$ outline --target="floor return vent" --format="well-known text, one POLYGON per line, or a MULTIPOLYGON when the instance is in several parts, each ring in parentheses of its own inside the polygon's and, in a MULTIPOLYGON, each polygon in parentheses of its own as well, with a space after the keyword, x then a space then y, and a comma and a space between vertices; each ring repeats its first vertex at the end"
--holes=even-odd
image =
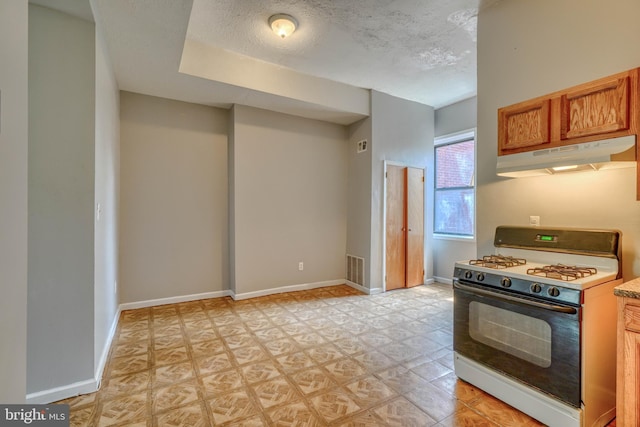
POLYGON ((346 279, 351 282, 355 283, 359 285, 364 286, 364 268, 365 262, 364 258, 358 257, 352 255, 346 254, 346 279))

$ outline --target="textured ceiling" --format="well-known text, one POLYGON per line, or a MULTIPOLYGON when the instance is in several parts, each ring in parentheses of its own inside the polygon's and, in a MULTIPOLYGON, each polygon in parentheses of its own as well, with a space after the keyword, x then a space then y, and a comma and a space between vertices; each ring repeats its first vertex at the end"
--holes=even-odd
POLYGON ((296 70, 314 76, 321 77, 364 88, 370 88, 437 107, 475 95, 476 87, 476 31, 478 0, 363 0, 278 0, 272 1, 250 0, 194 0, 187 36, 193 40, 296 70), (291 37, 281 40, 271 32, 267 24, 269 16, 276 13, 288 13, 299 21, 299 28, 291 37))
POLYGON ((360 107, 362 95, 357 88, 372 89, 439 108, 476 95, 476 27, 478 10, 498 0, 164 0, 90 0, 99 30, 107 42, 120 89, 186 101, 223 107, 237 103, 341 123, 350 123, 369 114, 360 107), (289 13, 299 21, 299 28, 291 37, 282 40, 270 31, 267 20, 274 13, 289 13), (304 87, 322 87, 326 97, 307 96, 301 92, 304 87), (354 100, 341 105, 340 99, 352 95, 354 100), (297 82, 295 88, 286 88, 288 82, 297 82))

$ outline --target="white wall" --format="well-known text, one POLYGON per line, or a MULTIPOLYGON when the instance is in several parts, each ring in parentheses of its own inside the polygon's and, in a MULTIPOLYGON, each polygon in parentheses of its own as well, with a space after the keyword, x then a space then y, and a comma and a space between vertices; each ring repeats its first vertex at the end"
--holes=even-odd
POLYGON ((634 0, 614 0, 606 2, 586 2, 578 0, 550 1, 533 1, 516 0, 500 2, 480 12, 478 29, 478 254, 486 253, 492 250, 493 234, 498 224, 527 225, 529 215, 540 215, 542 225, 608 228, 617 228, 623 231, 624 278, 628 280, 640 275, 640 203, 635 200, 635 168, 620 170, 515 179, 499 179, 495 174, 497 151, 497 108, 640 66, 640 50, 634 48, 633 40, 640 40, 640 26, 636 23, 640 12, 640 3, 634 0))
POLYGON ((430 191, 433 187, 433 171, 426 167, 433 164, 434 112, 432 107, 392 96, 372 90, 372 126, 371 211, 371 234, 370 289, 383 288, 383 236, 384 232, 383 211, 385 202, 383 197, 384 185, 384 160, 391 161, 415 167, 425 168, 425 204, 424 208, 425 220, 424 230, 425 234, 425 278, 433 278, 433 263, 431 258, 433 226, 433 210, 428 202, 431 197, 430 191))
POLYGON ((434 111, 435 123, 435 137, 438 137, 475 128, 477 124, 477 97, 473 97, 438 109, 434 111))
POLYGON ((94 369, 98 381, 109 350, 110 339, 118 308, 117 296, 115 287, 118 271, 118 218, 119 188, 119 141, 120 137, 119 120, 119 90, 108 54, 107 45, 99 31, 96 31, 96 77, 95 139, 95 208, 100 210, 99 220, 96 212, 94 251, 95 260, 94 283, 95 328, 94 335, 94 369))
POLYGON ((43 7, 29 5, 29 89, 28 222, 27 393, 35 393, 79 382, 94 380, 94 188, 95 164, 94 142, 95 134, 95 45, 93 24, 43 7))
POLYGON ((0 3, 0 52, 2 56, 0 63, 0 236, 0 290, 2 294, 0 301, 0 383, 0 403, 24 403, 26 392, 26 378, 27 266, 27 181, 28 113, 28 8, 26 0, 5 0, 0 3))
POLYGON ((347 149, 348 155, 348 186, 347 209, 348 213, 347 222, 347 254, 360 257, 365 259, 364 287, 369 287, 371 272, 369 266, 371 258, 371 193, 372 183, 371 179, 372 159, 372 121, 370 117, 359 121, 349 126, 349 136, 347 149), (357 153, 357 143, 362 140, 366 140, 369 148, 362 153, 357 153))
POLYGON ((233 274, 236 296, 243 297, 265 293, 277 288, 345 279, 347 180, 347 158, 346 127, 238 105, 234 108, 233 150, 234 214, 234 252, 231 257, 235 267, 233 274), (304 262, 304 271, 298 271, 298 262, 304 262))
MULTIPOLYGON (((433 243, 433 249, 434 277, 443 281, 447 281, 452 280, 454 264, 456 261, 473 259, 476 258, 476 244, 475 240, 469 240, 445 238, 434 238, 433 243)), ((477 109, 477 98, 473 97, 439 109, 435 110, 435 137, 438 137, 472 129, 476 127, 477 109)), ((429 207, 433 210, 433 204, 429 207)))
POLYGON ((227 112, 216 108, 121 91, 120 211, 119 271, 120 303, 128 303, 221 291, 227 288, 228 279, 227 160, 227 112))

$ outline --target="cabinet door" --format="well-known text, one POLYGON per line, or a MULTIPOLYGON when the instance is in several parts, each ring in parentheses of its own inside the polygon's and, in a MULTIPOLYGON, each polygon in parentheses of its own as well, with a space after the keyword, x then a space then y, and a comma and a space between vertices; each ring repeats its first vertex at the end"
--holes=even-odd
POLYGON ((406 226, 407 230, 406 243, 406 286, 411 287, 423 284, 424 280, 424 170, 415 168, 408 167, 405 171, 406 175, 406 226))
POLYGON ((616 78, 599 80, 564 94, 561 98, 561 139, 567 139, 612 132, 629 129, 629 92, 629 76, 616 78))
POLYGON ((640 334, 630 331, 626 331, 624 335, 624 370, 623 372, 624 390, 622 398, 623 402, 623 407, 618 409, 617 420, 617 426, 622 427, 634 427, 639 425, 640 417, 640 406, 638 403, 639 394, 640 390, 638 389, 639 385, 638 376, 640 372, 640 334))
POLYGON ((406 257, 405 226, 405 175, 403 167, 387 165, 386 187, 387 194, 386 199, 386 281, 385 289, 390 290, 400 288, 405 286, 405 269, 406 257))
POLYGON ((386 184, 386 253, 385 257, 386 279, 385 289, 389 290, 420 285, 424 283, 424 170, 419 168, 403 167, 387 165, 386 184))
POLYGON ((510 150, 514 150, 537 146, 546 144, 550 142, 550 99, 528 101, 502 108, 498 110, 498 145, 499 155, 508 154, 510 150))

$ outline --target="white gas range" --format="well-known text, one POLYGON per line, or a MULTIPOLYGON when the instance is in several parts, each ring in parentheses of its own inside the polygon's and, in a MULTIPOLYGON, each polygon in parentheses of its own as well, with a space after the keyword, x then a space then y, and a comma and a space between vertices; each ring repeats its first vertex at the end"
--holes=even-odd
POLYGON ((621 233, 614 230, 593 230, 503 226, 496 229, 494 244, 497 253, 474 260, 456 262, 454 273, 454 333, 455 371, 458 376, 548 425, 562 427, 604 426, 615 417, 616 305, 613 288, 621 283, 621 233))

